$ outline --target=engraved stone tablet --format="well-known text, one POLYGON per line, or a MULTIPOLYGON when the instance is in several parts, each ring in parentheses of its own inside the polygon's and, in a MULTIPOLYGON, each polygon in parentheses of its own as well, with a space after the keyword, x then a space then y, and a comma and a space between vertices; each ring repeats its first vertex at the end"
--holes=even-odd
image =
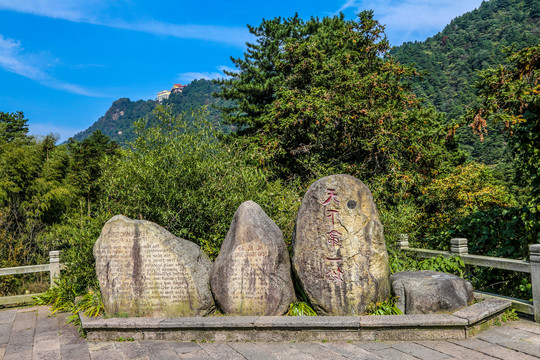
POLYGON ((321 179, 312 184, 304 196, 296 221, 295 233, 293 237, 293 268, 305 292, 318 314, 325 315, 358 315, 364 313, 366 306, 373 302, 385 300, 390 294, 388 254, 386 249, 382 226, 370 190, 360 180, 348 175, 333 175, 321 179))
POLYGON ((196 244, 177 237, 158 225, 148 221, 132 220, 124 216, 119 215, 113 217, 105 224, 93 250, 96 261, 96 271, 100 286, 103 301, 107 314, 126 313, 131 316, 152 316, 156 317, 199 316, 206 315, 214 309, 214 303, 209 286, 209 272, 212 263, 196 244))
POLYGON ((295 300, 294 288, 291 277, 289 255, 281 231, 258 204, 252 201, 247 201, 240 205, 234 216, 228 233, 223 243, 219 254, 212 268, 210 279, 212 291, 218 305, 226 314, 239 315, 283 315, 288 309, 291 302, 295 300))

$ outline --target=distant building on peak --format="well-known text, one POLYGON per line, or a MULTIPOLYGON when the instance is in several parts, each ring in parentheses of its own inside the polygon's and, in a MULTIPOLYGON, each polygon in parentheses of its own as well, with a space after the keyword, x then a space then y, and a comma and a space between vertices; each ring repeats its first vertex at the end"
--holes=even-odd
POLYGON ((178 84, 174 84, 172 89, 171 92, 172 93, 181 93, 186 86, 187 85, 178 84))
POLYGON ((156 100, 161 103, 164 100, 168 99, 171 93, 181 93, 186 86, 187 85, 177 84, 173 84, 173 88, 169 91, 170 90, 164 90, 157 93, 157 98, 156 100))
POLYGON ((157 93, 157 101, 161 103, 164 100, 168 99, 170 95, 171 91, 167 90, 164 90, 157 93))

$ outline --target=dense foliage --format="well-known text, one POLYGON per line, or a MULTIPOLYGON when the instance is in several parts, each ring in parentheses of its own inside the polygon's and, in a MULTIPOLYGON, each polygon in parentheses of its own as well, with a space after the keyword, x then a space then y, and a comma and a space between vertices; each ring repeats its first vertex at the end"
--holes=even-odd
MULTIPOLYGON (((215 258, 237 208, 245 200, 256 200, 281 229, 289 246, 295 218, 304 191, 316 178, 333 173, 348 173, 361 179, 371 188, 381 215, 393 271, 432 269, 466 275, 460 258, 419 259, 398 254, 394 246, 399 234, 408 233, 413 246, 447 250, 450 237, 468 237, 470 253, 526 259, 528 244, 538 241, 539 181, 538 140, 539 46, 527 48, 510 57, 501 67, 485 70, 478 75, 478 99, 470 102, 471 110, 457 126, 472 122, 471 136, 484 135, 489 123, 506 131, 511 169, 504 178, 489 165, 467 160, 454 138, 459 128, 449 124, 431 104, 420 101, 413 92, 416 70, 398 63, 392 56, 382 27, 368 10, 352 21, 339 16, 304 21, 298 17, 263 20, 260 26, 249 28, 256 39, 242 59, 234 59, 237 70, 219 82, 218 100, 210 96, 218 86, 207 81, 196 81, 158 106, 155 102, 118 100, 92 132, 58 147, 53 135, 38 139, 30 137, 23 113, 0 113, 0 267, 42 263, 50 250, 62 250, 62 261, 68 265, 56 287, 40 300, 62 310, 100 312, 100 306, 92 248, 104 223, 115 214, 153 221, 179 236, 199 244, 208 255, 215 258), (224 129, 216 109, 210 106, 218 101, 230 128, 224 129), (108 137, 118 139, 118 131, 130 135, 120 139, 123 149, 108 137), (181 114, 186 108, 200 110, 181 114), (86 293, 77 305, 75 298, 86 293)), ((531 294, 528 279, 481 269, 473 273, 475 288, 526 298, 531 294)), ((0 278, 0 296, 25 289, 25 280, 13 277, 0 278)), ((290 314, 310 314, 306 298, 299 294, 300 303, 291 304, 290 314)), ((393 299, 372 306, 373 313, 393 312, 393 299)), ((531 2, 516 2, 524 9, 534 9, 531 2)), ((494 8, 513 1, 492 0, 494 8)))
MULTIPOLYGON (((393 55, 401 64, 413 64, 424 76, 413 81, 413 90, 417 95, 426 99, 440 111, 446 114, 446 121, 457 120, 466 114, 466 109, 478 104, 477 91, 473 86, 478 78, 477 71, 505 63, 506 59, 505 47, 509 47, 515 51, 538 44, 540 24, 540 6, 537 0, 492 0, 482 2, 479 8, 454 19, 439 33, 421 42, 407 42, 391 51, 393 55)), ((491 165, 498 165, 499 178, 507 179, 511 177, 510 171, 512 158, 506 148, 506 136, 500 131, 502 126, 495 124, 488 124, 489 133, 479 142, 466 127, 458 129, 460 147, 469 152, 472 159, 491 165)))
POLYGON ((441 122, 441 118, 432 109, 424 108, 403 83, 413 74, 413 70, 385 58, 390 48, 381 26, 373 18, 372 12, 362 12, 356 21, 345 20, 342 16, 304 21, 297 18, 265 20, 260 27, 250 29, 257 37, 257 44, 248 44, 249 50, 244 59, 234 59, 239 71, 230 73, 231 78, 221 81, 223 88, 217 95, 229 100, 236 100, 236 106, 227 108, 225 120, 242 129, 235 137, 241 136, 253 147, 263 165, 284 179, 299 178, 305 181, 333 173, 346 172, 380 187, 387 201, 402 188, 409 194, 439 168, 459 160, 459 155, 449 152, 454 143, 441 122))
MULTIPOLYGON (((91 205, 96 203, 99 193, 96 183, 106 158, 115 156, 115 146, 108 138, 97 132, 82 142, 71 141, 68 145, 56 146, 57 139, 52 135, 39 139, 28 136, 27 122, 22 113, 9 114, 0 112, 1 128, 12 129, 5 138, 0 141, 0 238, 0 267, 9 267, 46 262, 49 250, 61 250, 75 245, 73 252, 82 250, 82 234, 88 229, 84 225, 85 218, 92 219, 97 215, 91 205), (70 213, 81 221, 76 222, 75 229, 69 228, 68 224, 75 225, 66 218, 70 213), (65 226, 64 232, 54 230, 65 226)), ((3 276, 0 280, 0 293, 5 294, 13 292, 23 285, 24 279, 3 276)), ((81 263, 88 269, 88 257, 81 263)), ((90 237, 95 240, 93 232, 90 237)), ((85 287, 84 281, 81 286, 85 287)))
POLYGON ((540 44, 517 52, 509 57, 509 65, 485 70, 479 74, 477 86, 479 90, 480 105, 472 110, 468 116, 472 119, 471 128, 482 137, 489 121, 503 124, 509 133, 508 137, 511 149, 515 156, 517 168, 516 181, 526 192, 528 215, 527 223, 531 241, 540 242, 540 229, 538 225, 538 216, 540 212, 540 118, 539 114, 540 104, 540 44))
POLYGON ((137 138, 123 154, 122 158, 109 165, 104 177, 106 189, 105 193, 107 212, 120 213, 131 217, 154 221, 179 236, 197 243, 212 257, 216 257, 235 211, 242 202, 252 200, 258 203, 290 237, 292 230, 297 196, 293 188, 283 186, 280 181, 270 181, 264 171, 251 164, 251 157, 232 143, 224 144, 218 141, 219 131, 207 120, 204 111, 188 118, 174 115, 171 108, 158 106, 155 112, 158 122, 149 126, 144 122, 136 123, 137 138))

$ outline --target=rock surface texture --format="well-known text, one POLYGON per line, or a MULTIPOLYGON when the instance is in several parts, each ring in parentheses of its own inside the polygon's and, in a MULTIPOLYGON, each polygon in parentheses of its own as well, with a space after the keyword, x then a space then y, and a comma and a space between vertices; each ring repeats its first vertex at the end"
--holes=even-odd
POLYGON ((209 273, 211 266, 211 261, 196 244, 177 237, 158 225, 148 221, 132 220, 124 216, 119 215, 113 217, 105 224, 93 250, 96 261, 96 270, 106 314, 125 313, 131 316, 163 316, 167 317, 207 315, 215 306, 209 286, 209 273))
POLYGON ((247 201, 240 205, 234 216, 229 230, 223 243, 219 254, 211 270, 210 281, 213 294, 218 305, 226 314, 235 315, 283 315, 288 309, 290 303, 295 300, 295 294, 291 276, 289 255, 281 231, 258 204, 252 201, 247 201))
POLYGON ((386 299, 390 293, 388 254, 386 249, 382 225, 371 193, 367 186, 357 179, 348 175, 333 175, 321 179, 312 184, 304 196, 297 218, 293 240, 293 268, 305 292, 319 315, 360 315, 371 302, 376 302, 386 299))
POLYGON ((399 297, 397 301, 397 307, 405 314, 422 314, 445 313, 452 313, 473 303, 473 289, 471 284, 467 281, 455 275, 440 272, 430 271, 412 271, 393 274, 390 278, 394 294, 399 297))

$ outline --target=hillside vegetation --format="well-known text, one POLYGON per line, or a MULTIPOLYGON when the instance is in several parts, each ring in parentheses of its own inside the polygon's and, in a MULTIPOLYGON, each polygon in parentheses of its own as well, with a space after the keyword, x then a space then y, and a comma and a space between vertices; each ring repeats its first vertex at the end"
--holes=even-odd
MULTIPOLYGON (((505 63, 508 54, 507 48, 512 52, 538 44, 540 40, 540 2, 533 0, 492 0, 483 2, 479 8, 454 19, 439 33, 421 42, 408 42, 393 49, 392 54, 395 59, 403 64, 413 65, 423 76, 412 81, 413 92, 433 104, 437 110, 445 114, 446 122, 457 121, 471 108, 478 104, 477 91, 474 85, 478 78, 478 71, 497 65, 505 63)), ((471 158, 489 165, 510 163, 512 158, 506 146, 506 140, 499 125, 490 125, 485 141, 479 142, 466 127, 458 131, 460 147, 470 154, 471 158)), ((506 165, 500 171, 511 172, 506 165)))
MULTIPOLYGON (((120 145, 124 145, 135 139, 136 136, 133 124, 137 121, 143 119, 150 125, 155 123, 156 119, 152 112, 159 103, 153 100, 145 100, 132 101, 127 98, 122 98, 115 101, 103 116, 87 129, 74 135, 72 139, 80 141, 88 137, 94 132, 98 130, 109 137, 120 145)), ((185 114, 190 118, 192 111, 196 111, 204 106, 208 106, 208 115, 213 124, 220 124, 220 114, 212 105, 221 102, 212 95, 219 90, 219 86, 208 80, 201 79, 193 81, 185 87, 181 93, 173 93, 168 99, 163 101, 162 105, 171 105, 173 111, 176 115, 185 114)))

